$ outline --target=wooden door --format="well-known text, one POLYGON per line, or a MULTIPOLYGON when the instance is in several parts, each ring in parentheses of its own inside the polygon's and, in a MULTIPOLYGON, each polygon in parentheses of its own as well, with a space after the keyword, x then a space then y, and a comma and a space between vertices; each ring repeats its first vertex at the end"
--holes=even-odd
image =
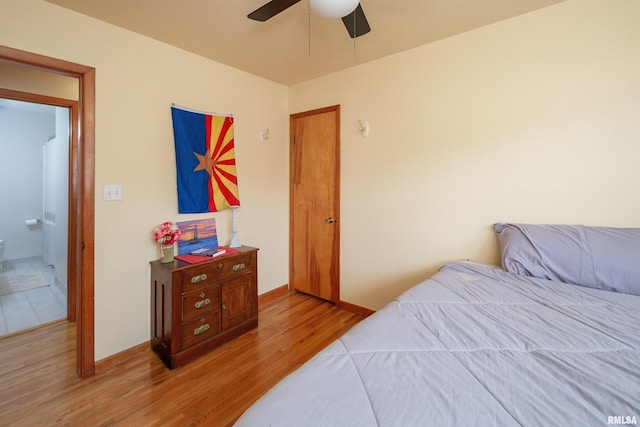
POLYGON ((296 114, 290 116, 290 283, 290 289, 306 293, 338 304, 340 300, 339 267, 339 222, 340 144, 339 132, 340 122, 340 105, 296 114))

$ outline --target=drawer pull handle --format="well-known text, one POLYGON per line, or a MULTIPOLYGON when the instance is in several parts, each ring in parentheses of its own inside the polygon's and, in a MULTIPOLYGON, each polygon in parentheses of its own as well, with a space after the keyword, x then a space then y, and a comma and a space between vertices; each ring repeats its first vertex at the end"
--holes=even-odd
POLYGON ((205 273, 191 277, 191 283, 194 284, 202 282, 206 280, 207 278, 207 274, 205 273))
POLYGON ((210 329, 210 325, 209 324, 205 324, 199 327, 194 330, 194 336, 200 335, 200 334, 204 333, 210 329))
POLYGON ((223 309, 221 310, 225 310, 227 309, 227 305, 223 303, 221 307, 223 309))
POLYGON ((194 304, 196 309, 200 309, 205 307, 211 303, 211 299, 207 298, 197 302, 194 304))
POLYGON ((241 263, 233 265, 232 270, 235 272, 242 270, 247 267, 246 266, 245 263, 241 263))

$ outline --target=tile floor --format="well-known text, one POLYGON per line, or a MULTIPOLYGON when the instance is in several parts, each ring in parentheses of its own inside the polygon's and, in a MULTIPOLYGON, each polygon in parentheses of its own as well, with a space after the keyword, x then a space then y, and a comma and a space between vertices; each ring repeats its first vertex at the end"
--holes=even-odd
POLYGON ((54 268, 45 264, 41 259, 31 258, 20 260, 4 261, 3 266, 0 270, 0 275, 20 274, 25 271, 40 270, 48 280, 50 286, 0 296, 0 336, 13 333, 66 317, 66 296, 54 284, 55 279, 54 268))

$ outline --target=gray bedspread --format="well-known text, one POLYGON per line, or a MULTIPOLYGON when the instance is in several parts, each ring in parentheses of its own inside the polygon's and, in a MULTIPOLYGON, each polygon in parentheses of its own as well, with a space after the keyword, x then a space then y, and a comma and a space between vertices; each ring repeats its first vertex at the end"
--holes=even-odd
POLYGON ((282 381, 247 410, 237 422, 236 426, 538 426, 596 426, 640 422, 640 296, 611 292, 528 277, 515 276, 497 268, 469 262, 457 262, 444 267, 433 277, 417 285, 356 326, 282 381))

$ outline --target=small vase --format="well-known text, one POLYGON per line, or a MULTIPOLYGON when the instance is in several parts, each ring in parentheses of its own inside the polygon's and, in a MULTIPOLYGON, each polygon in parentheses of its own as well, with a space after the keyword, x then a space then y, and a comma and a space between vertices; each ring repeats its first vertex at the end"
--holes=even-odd
POLYGON ((172 263, 174 260, 174 245, 161 245, 161 263, 172 263))

